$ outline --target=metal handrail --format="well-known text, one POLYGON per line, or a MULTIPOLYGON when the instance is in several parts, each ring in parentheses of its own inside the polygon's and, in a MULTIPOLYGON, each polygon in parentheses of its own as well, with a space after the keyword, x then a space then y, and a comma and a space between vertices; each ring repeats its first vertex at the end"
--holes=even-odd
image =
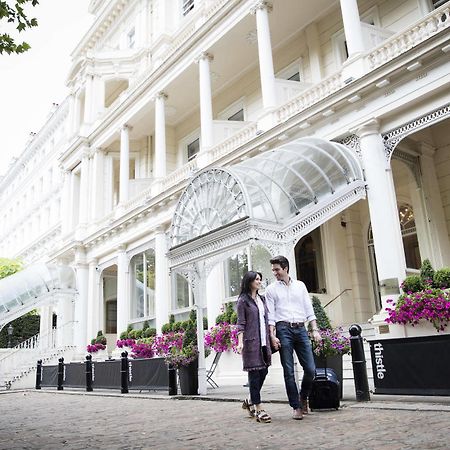
POLYGON ((322 307, 325 308, 328 306, 343 294, 348 291, 349 291, 353 290, 350 288, 346 288, 348 289, 345 289, 341 292, 335 297, 322 307))

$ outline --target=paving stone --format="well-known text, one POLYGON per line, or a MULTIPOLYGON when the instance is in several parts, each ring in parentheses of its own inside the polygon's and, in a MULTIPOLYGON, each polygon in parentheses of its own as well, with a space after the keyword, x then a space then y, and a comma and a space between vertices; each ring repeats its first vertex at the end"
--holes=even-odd
POLYGON ((335 450, 340 449, 394 450, 405 449, 450 449, 448 426, 450 422, 450 412, 445 410, 385 409, 348 405, 338 411, 313 412, 301 421, 292 420, 290 407, 285 403, 268 403, 265 408, 272 416, 272 424, 261 424, 248 417, 238 402, 183 400, 142 397, 79 395, 30 391, 26 393, 12 393, 0 396, 0 407, 3 413, 0 417, 0 449, 127 449, 131 450, 150 449, 269 449, 290 448, 335 450))

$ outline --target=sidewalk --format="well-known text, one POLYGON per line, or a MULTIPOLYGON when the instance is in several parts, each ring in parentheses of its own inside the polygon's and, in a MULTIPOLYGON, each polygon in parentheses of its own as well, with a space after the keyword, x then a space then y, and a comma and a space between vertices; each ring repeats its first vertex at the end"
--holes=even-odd
MULTIPOLYGON (((377 395, 371 394, 371 402, 357 402, 353 383, 347 381, 344 385, 344 397, 341 401, 341 408, 358 408, 415 411, 435 411, 450 412, 450 397, 436 396, 377 395)), ((167 391, 131 391, 127 394, 122 394, 117 390, 96 390, 92 392, 87 392, 83 390, 67 389, 60 391, 49 388, 34 392, 46 394, 110 397, 120 397, 167 400, 192 400, 226 402, 241 402, 248 394, 248 388, 241 385, 231 385, 229 386, 219 386, 216 390, 208 387, 207 396, 169 396, 167 391)), ((262 399, 264 403, 286 404, 287 400, 284 385, 271 385, 263 386, 262 399)), ((0 392, 0 395, 17 392, 13 390, 0 392)))

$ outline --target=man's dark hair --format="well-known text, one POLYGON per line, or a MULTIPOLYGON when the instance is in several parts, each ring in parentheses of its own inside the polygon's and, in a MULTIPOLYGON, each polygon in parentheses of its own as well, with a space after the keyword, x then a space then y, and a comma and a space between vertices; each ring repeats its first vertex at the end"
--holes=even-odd
POLYGON ((287 258, 281 255, 280 255, 270 259, 270 263, 273 264, 279 264, 283 270, 284 269, 287 268, 288 273, 289 271, 289 262, 287 258))

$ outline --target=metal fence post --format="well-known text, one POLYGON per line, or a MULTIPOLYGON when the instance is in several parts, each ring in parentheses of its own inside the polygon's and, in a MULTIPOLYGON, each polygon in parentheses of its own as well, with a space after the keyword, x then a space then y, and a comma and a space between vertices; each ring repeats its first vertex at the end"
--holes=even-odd
POLYGON ((92 368, 92 354, 91 356, 90 354, 86 356, 85 366, 86 382, 86 391, 89 392, 93 391, 93 387, 92 368))
POLYGON ((38 360, 37 362, 36 377, 35 389, 40 390, 41 388, 42 367, 42 360, 38 360))
POLYGON ((362 337, 361 336, 362 329, 358 324, 354 324, 349 327, 351 351, 356 396, 356 400, 360 402, 366 401, 370 401, 370 396, 368 382, 366 363, 362 337))
POLYGON ((128 356, 127 358, 128 354, 125 350, 121 355, 121 393, 127 393, 129 392, 128 387, 128 356))
POLYGON ((168 392, 169 390, 168 395, 173 396, 171 395, 176 395, 178 394, 177 381, 177 369, 171 364, 169 364, 168 369, 168 377, 169 381, 168 392))
POLYGON ((57 376, 58 374, 57 383, 58 383, 57 390, 63 390, 64 372, 64 359, 62 356, 58 361, 58 369, 57 376))

